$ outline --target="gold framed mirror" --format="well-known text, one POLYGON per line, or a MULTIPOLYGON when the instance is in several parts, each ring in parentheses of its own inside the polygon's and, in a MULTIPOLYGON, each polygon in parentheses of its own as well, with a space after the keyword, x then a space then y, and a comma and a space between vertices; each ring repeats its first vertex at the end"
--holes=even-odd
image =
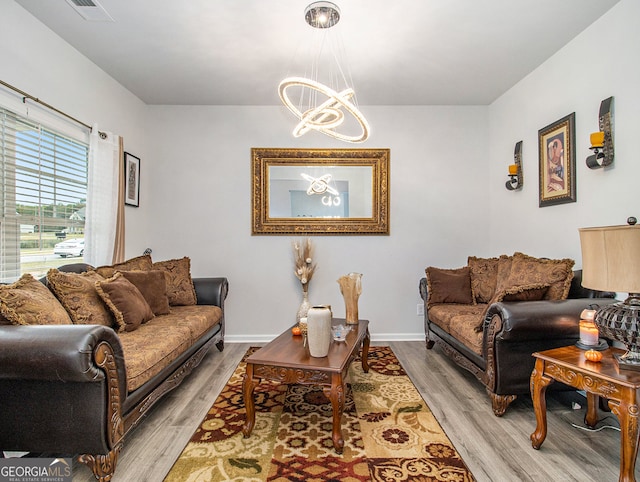
POLYGON ((252 235, 271 235, 389 235, 389 171, 390 149, 306 149, 252 148, 252 235))

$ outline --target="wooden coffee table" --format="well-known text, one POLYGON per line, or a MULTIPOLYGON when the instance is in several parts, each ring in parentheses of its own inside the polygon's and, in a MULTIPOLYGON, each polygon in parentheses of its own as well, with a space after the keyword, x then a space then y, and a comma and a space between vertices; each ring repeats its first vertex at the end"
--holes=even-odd
MULTIPOLYGON (((332 442, 337 453, 342 453, 344 445, 341 427, 341 420, 344 408, 346 386, 345 380, 349 366, 362 347, 362 368, 367 373, 369 368, 367 359, 370 339, 367 320, 359 320, 358 325, 353 325, 344 342, 331 341, 328 356, 320 358, 310 356, 301 336, 293 336, 289 329, 246 359, 246 371, 243 382, 243 393, 246 411, 246 420, 242 430, 245 438, 250 436, 255 423, 254 389, 263 378, 288 384, 321 385, 324 393, 331 402, 333 419, 332 432, 332 442)), ((332 324, 346 324, 345 320, 333 318, 332 324)))
POLYGON ((587 391, 587 409, 585 420, 586 426, 593 427, 597 424, 597 400, 599 396, 606 398, 611 411, 619 418, 621 431, 620 472, 619 481, 635 481, 634 471, 638 449, 639 428, 638 423, 639 409, 638 390, 640 390, 640 371, 617 369, 613 355, 625 352, 616 348, 610 348, 604 351, 602 361, 598 363, 587 361, 584 355, 585 351, 573 346, 569 346, 533 353, 536 363, 531 376, 531 392, 537 424, 535 431, 530 436, 533 448, 539 449, 546 437, 547 430, 545 393, 547 386, 556 380, 578 389, 587 391))

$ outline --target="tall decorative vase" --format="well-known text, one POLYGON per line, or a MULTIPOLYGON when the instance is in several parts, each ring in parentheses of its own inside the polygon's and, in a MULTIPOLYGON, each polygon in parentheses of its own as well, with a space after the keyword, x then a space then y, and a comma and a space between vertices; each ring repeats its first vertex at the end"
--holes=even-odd
POLYGON ((328 355, 329 348, 331 340, 331 328, 332 314, 330 308, 326 306, 313 306, 308 310, 307 317, 307 338, 310 356, 315 357, 324 357, 328 355))
POLYGON ((308 299, 308 292, 307 290, 303 290, 303 299, 300 306, 299 307, 296 316, 296 323, 299 323, 301 318, 307 317, 307 314, 311 306, 308 299))
POLYGON ((361 282, 362 274, 358 273, 350 273, 339 278, 337 281, 339 283, 341 292, 344 298, 346 311, 346 324, 358 324, 358 299, 362 290, 361 282))

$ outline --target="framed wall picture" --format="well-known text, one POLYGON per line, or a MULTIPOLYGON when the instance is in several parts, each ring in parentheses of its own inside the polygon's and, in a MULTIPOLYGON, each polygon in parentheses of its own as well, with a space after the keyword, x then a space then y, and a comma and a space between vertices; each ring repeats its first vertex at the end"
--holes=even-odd
POLYGON ((130 206, 139 207, 140 174, 140 159, 132 154, 125 152, 124 154, 125 192, 125 204, 130 206))
POLYGON ((575 148, 575 112, 543 128, 538 131, 539 143, 539 207, 576 202, 576 171, 575 148))

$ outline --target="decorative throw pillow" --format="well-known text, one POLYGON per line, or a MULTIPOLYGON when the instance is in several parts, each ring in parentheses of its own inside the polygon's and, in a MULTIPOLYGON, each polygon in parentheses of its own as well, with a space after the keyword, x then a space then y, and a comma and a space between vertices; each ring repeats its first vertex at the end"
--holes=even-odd
POLYGON ((498 268, 499 258, 481 258, 473 256, 468 256, 468 265, 470 269, 471 283, 472 294, 475 302, 480 303, 488 303, 494 295, 498 277, 498 268))
POLYGON ((157 270, 149 271, 121 271, 122 275, 135 286, 141 293, 153 311, 154 315, 168 314, 170 311, 169 301, 167 296, 166 279, 165 271, 157 270))
POLYGON ((511 287, 509 283, 511 268, 513 257, 505 255, 501 255, 499 258, 497 272, 497 280, 495 289, 494 294, 502 292, 511 287))
POLYGON ((117 273, 112 277, 103 281, 95 281, 95 287, 99 295, 110 309, 116 320, 119 332, 130 332, 135 330, 143 323, 148 321, 154 317, 153 311, 141 293, 135 285, 128 280, 121 273, 117 273))
POLYGON ((82 273, 69 273, 51 269, 47 274, 47 281, 50 288, 69 314, 74 324, 93 324, 114 327, 113 317, 98 294, 94 283, 105 279, 94 271, 82 273))
POLYGON ((535 258, 519 252, 513 254, 513 260, 509 277, 509 286, 519 286, 538 283, 550 284, 544 299, 553 300, 562 300, 567 298, 570 288, 573 275, 572 269, 574 264, 573 259, 547 259, 535 258))
POLYGON ((96 272, 106 279, 111 277, 118 271, 146 271, 152 269, 152 260, 150 255, 140 255, 142 256, 135 257, 120 263, 109 266, 102 266, 95 269, 96 272))
POLYGON ((426 268, 426 272, 428 295, 428 306, 438 303, 472 304, 473 302, 471 287, 470 268, 467 266, 462 268, 452 269, 443 269, 432 267, 426 268))
POLYGON ((19 280, 12 284, 6 285, 0 285, 0 312, 5 319, 12 324, 21 325, 43 325, 72 324, 69 315, 55 297, 43 283, 37 280, 30 274, 24 274, 19 280))
POLYGON ((195 289, 190 272, 190 257, 183 257, 183 258, 169 260, 153 263, 152 270, 161 270, 166 273, 167 287, 167 294, 170 306, 185 305, 195 305, 197 301, 195 289))
POLYGON ((543 300, 549 287, 548 283, 544 283, 540 284, 535 284, 512 287, 496 295, 495 302, 504 301, 536 301, 543 300))

